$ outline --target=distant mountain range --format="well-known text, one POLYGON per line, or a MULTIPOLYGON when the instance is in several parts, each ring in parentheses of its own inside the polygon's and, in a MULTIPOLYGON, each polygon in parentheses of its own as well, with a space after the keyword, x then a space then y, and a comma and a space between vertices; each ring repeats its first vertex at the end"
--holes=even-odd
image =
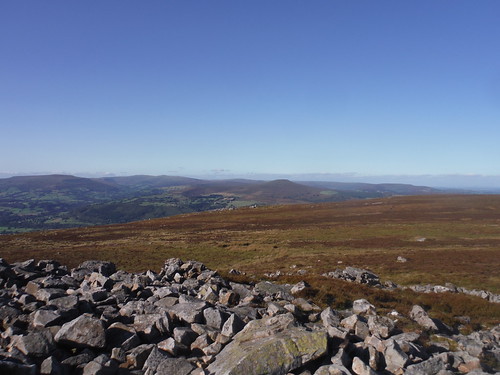
POLYGON ((120 177, 85 178, 68 175, 46 175, 42 176, 22 176, 0 179, 0 233, 12 233, 38 230, 121 223, 202 211, 213 210, 232 209, 246 206, 303 203, 315 203, 404 195, 438 194, 444 191, 428 187, 405 184, 374 184, 310 181, 294 182, 284 179, 268 181, 240 179, 218 180, 206 180, 175 176, 153 176, 143 175, 120 177))

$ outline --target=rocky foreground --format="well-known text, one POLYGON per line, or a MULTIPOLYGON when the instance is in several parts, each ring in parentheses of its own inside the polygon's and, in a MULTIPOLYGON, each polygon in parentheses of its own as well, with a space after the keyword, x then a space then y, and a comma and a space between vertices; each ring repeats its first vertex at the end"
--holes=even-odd
POLYGON ((265 282, 249 285, 229 282, 199 262, 168 259, 160 273, 149 271, 139 274, 117 271, 113 263, 88 260, 75 269, 69 270, 54 261, 27 262, 10 264, 0 258, 0 374, 140 374, 197 375, 206 374, 229 375, 270 374, 328 375, 369 374, 473 374, 494 373, 500 360, 500 327, 465 335, 458 334, 436 319, 431 319, 421 306, 414 306, 409 317, 421 326, 420 332, 434 332, 434 341, 423 345, 420 333, 397 331, 396 321, 402 317, 396 312, 386 315, 378 315, 375 307, 366 300, 356 300, 351 310, 339 311, 328 308, 324 310, 297 295, 308 284, 280 285, 265 282))

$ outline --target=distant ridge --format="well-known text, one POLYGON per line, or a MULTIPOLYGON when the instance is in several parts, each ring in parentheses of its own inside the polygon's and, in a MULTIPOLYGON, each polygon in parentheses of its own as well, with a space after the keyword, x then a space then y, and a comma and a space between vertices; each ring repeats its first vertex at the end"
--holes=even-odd
POLYGON ((185 213, 238 208, 244 206, 334 202, 356 199, 377 198, 399 195, 437 194, 442 192, 433 188, 403 184, 373 184, 311 181, 305 182, 296 182, 285 179, 268 181, 241 179, 217 180, 205 180, 179 176, 156 176, 142 175, 118 177, 87 178, 56 174, 37 176, 17 176, 0 180, 0 233, 13 233, 27 231, 122 223, 176 215, 185 213))
POLYGON ((387 183, 376 184, 364 183, 351 183, 339 182, 317 181, 301 181, 300 183, 309 186, 320 187, 337 190, 346 191, 375 192, 392 195, 393 194, 410 195, 433 194, 443 193, 443 191, 441 190, 425 186, 417 186, 409 184, 387 183))
POLYGON ((54 189, 52 190, 83 188, 98 191, 106 190, 112 188, 119 189, 119 187, 115 184, 102 179, 94 179, 71 176, 72 175, 63 175, 55 174, 53 175, 31 176, 16 176, 4 179, 0 179, 0 188, 3 192, 4 189, 15 188, 24 191, 39 189, 54 189))
POLYGON ((151 188, 175 186, 186 185, 194 185, 199 184, 205 182, 202 180, 187 177, 175 176, 171 176, 163 175, 159 176, 141 175, 133 175, 135 176, 112 177, 97 178, 96 181, 102 181, 111 182, 118 185, 127 186, 135 188, 151 188))
MULTIPOLYGON (((314 201, 316 202, 326 200, 322 196, 323 189, 303 185, 284 179, 262 182, 234 181, 215 182, 208 184, 200 185, 190 190, 188 194, 193 195, 222 193, 246 196, 246 199, 255 200, 261 203, 275 204, 278 203, 302 203, 314 201)), ((331 194, 327 194, 328 198, 335 194, 332 190, 331 194)))

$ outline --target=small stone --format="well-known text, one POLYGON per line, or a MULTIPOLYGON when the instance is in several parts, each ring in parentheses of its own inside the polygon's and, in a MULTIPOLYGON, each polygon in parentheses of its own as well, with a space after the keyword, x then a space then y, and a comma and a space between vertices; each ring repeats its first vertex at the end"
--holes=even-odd
POLYGON ((364 318, 356 314, 354 314, 350 316, 342 320, 341 319, 340 325, 344 328, 351 331, 355 331, 354 330, 358 321, 363 321, 364 318))
POLYGON ((34 331, 26 335, 20 336, 15 336, 12 344, 16 347, 23 353, 28 356, 32 357, 43 358, 47 357, 55 348, 54 342, 53 338, 51 334, 47 329, 42 331, 34 331))
POLYGON ((103 275, 104 276, 108 277, 112 275, 112 274, 116 272, 116 267, 114 263, 105 261, 95 260, 84 261, 78 268, 82 268, 90 270, 92 272, 96 272, 103 275))
POLYGON ((101 363, 99 363, 95 361, 91 361, 85 365, 83 369, 83 375, 112 375, 116 373, 116 369, 114 368, 108 367, 101 363))
POLYGON ((304 290, 305 290, 311 286, 306 282, 304 281, 300 281, 300 282, 296 284, 291 288, 291 292, 292 294, 296 294, 301 292, 304 290))
POLYGON ((339 348, 339 349, 335 355, 331 359, 332 364, 339 365, 347 367, 350 367, 352 364, 352 360, 351 358, 344 348, 339 348))
POLYGON ((186 303, 179 303, 175 305, 168 309, 169 313, 181 320, 187 323, 203 323, 203 311, 207 306, 206 302, 202 302, 186 303))
POLYGON ((369 360, 368 364, 370 368, 376 371, 379 369, 379 365, 381 361, 381 353, 375 348, 369 345, 368 350, 369 356, 369 360))
POLYGON ((239 295, 235 293, 236 292, 229 290, 225 290, 227 291, 221 291, 219 294, 219 303, 220 303, 227 306, 233 306, 237 304, 239 300, 239 295))
POLYGON ((203 311, 203 315, 205 319, 206 323, 207 326, 215 328, 221 330, 225 322, 228 318, 229 314, 224 312, 219 309, 213 308, 208 308, 203 311))
POLYGON ((66 291, 62 289, 54 288, 41 288, 34 294, 35 298, 40 301, 47 302, 50 300, 57 298, 62 297, 66 295, 66 291))
POLYGON ((96 357, 94 353, 90 350, 89 349, 85 349, 79 354, 65 359, 60 363, 67 366, 74 367, 80 366, 87 363, 91 361, 96 357))
POLYGON ((358 375, 376 375, 376 372, 374 371, 359 358, 354 356, 353 360, 352 367, 353 372, 358 375))
POLYGON ((359 320, 356 323, 354 331, 355 335, 363 340, 367 337, 368 337, 370 333, 367 323, 363 321, 359 320))
POLYGON ((187 375, 191 373, 195 368, 195 366, 185 359, 181 358, 166 358, 158 365, 156 375, 171 375, 173 374, 178 375, 187 375))
POLYGON ((176 327, 173 331, 173 336, 176 342, 177 342, 188 347, 189 347, 198 336, 198 334, 188 327, 176 327))
POLYGON ((268 304, 267 313, 268 315, 272 316, 280 314, 286 313, 287 311, 283 306, 277 303, 272 302, 268 304))
POLYGON ((226 321, 223 326, 221 333, 225 336, 229 336, 229 337, 233 336, 244 328, 245 324, 236 314, 231 314, 231 315, 226 321))
POLYGON ((168 355, 163 351, 159 350, 157 346, 154 346, 145 362, 144 361, 143 370, 145 370, 156 371, 159 365, 164 359, 168 358, 168 355))
POLYGON ((307 312, 319 312, 322 310, 318 306, 308 301, 303 298, 297 298, 292 301, 292 303, 298 306, 302 311, 307 312))
POLYGON ((157 345, 159 349, 171 354, 171 355, 176 356, 181 352, 186 350, 187 348, 186 346, 182 345, 176 341, 171 337, 168 338, 158 343, 157 345))
POLYGON ((133 349, 132 349, 130 353, 126 355, 126 359, 128 366, 137 369, 142 369, 145 362, 153 349, 154 345, 152 344, 142 344, 133 349))
POLYGON ((408 362, 408 356, 403 352, 398 344, 394 340, 388 339, 386 345, 386 347, 384 352, 384 356, 386 364, 386 369, 391 372, 395 373, 401 371, 405 366, 408 362))
MULTIPOLYGON (((331 364, 333 365, 325 365, 318 368, 314 373, 314 375, 351 375, 351 372, 344 366, 336 364, 331 364)), ((304 374, 308 374, 306 373, 301 373, 300 375, 304 374)))
POLYGON ((358 299, 353 302, 353 310, 354 314, 363 315, 375 315, 376 311, 375 306, 374 306, 365 299, 358 299))
POLYGON ((60 312, 56 310, 41 309, 34 312, 33 317, 32 326, 38 328, 42 328, 51 326, 59 324, 63 320, 60 312))
POLYGON ((420 306, 414 305, 410 313, 410 318, 426 329, 433 331, 440 332, 451 332, 451 328, 447 326, 439 320, 430 318, 426 311, 420 306))
POLYGON ((47 358, 41 363, 40 370, 40 374, 45 375, 62 375, 65 373, 63 368, 59 361, 55 358, 55 357, 51 356, 47 358))
POLYGON ((126 354, 122 347, 113 347, 111 351, 111 359, 112 359, 120 363, 122 363, 126 361, 126 354))
POLYGON ((55 306, 58 310, 63 311, 69 311, 78 307, 78 303, 79 299, 77 296, 71 295, 66 295, 68 296, 59 297, 48 301, 48 305, 53 306, 55 306))
POLYGON ((370 331, 372 335, 376 335, 382 338, 388 338, 395 329, 395 324, 390 318, 376 315, 368 316, 368 326, 370 331))
POLYGON ((124 342, 136 334, 136 332, 134 328, 126 325, 120 322, 115 322, 108 327, 105 332, 106 338, 107 343, 109 347, 114 348, 122 346, 124 342))
POLYGON ((335 310, 330 307, 329 307, 322 311, 321 315, 321 319, 324 327, 328 329, 330 327, 338 327, 340 323, 341 319, 341 317, 339 313, 335 310))
POLYGON ((221 343, 215 342, 202 349, 205 355, 210 356, 214 356, 216 355, 222 350, 223 346, 221 343))
POLYGON ((434 375, 438 374, 441 370, 446 370, 446 364, 441 357, 437 356, 439 357, 434 357, 422 362, 416 364, 410 365, 406 368, 405 375, 423 375, 421 374, 430 375, 434 375))

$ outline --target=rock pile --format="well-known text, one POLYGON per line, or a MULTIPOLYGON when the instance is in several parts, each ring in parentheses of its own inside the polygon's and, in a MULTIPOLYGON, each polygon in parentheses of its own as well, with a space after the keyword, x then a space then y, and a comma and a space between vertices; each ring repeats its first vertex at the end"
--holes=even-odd
POLYGON ((54 261, 29 261, 9 264, 0 258, 0 374, 89 374, 200 375, 299 374, 303 375, 425 374, 481 373, 493 370, 500 358, 500 327, 487 331, 475 332, 467 336, 453 334, 450 328, 432 318, 418 305, 413 308, 411 317, 426 330, 436 332, 438 340, 424 347, 417 332, 398 332, 394 315, 378 315, 375 307, 366 300, 354 301, 352 309, 343 312, 328 308, 323 310, 309 301, 294 295, 309 286, 302 282, 294 286, 262 282, 252 285, 229 282, 199 262, 168 259, 159 274, 153 271, 137 274, 117 270, 111 262, 87 261, 71 271, 54 261))
POLYGON ((344 269, 338 269, 322 274, 323 277, 334 278, 384 289, 388 289, 390 290, 398 288, 403 289, 408 288, 419 293, 461 293, 469 295, 477 296, 493 303, 500 303, 500 295, 484 290, 470 289, 459 287, 451 283, 447 283, 443 286, 441 285, 423 284, 406 287, 397 284, 391 281, 388 281, 381 283, 379 276, 368 270, 354 267, 347 267, 344 269))
POLYGON ((335 278, 347 281, 370 285, 371 286, 381 286, 380 280, 379 276, 367 270, 353 267, 346 267, 344 270, 340 269, 323 274, 323 276, 331 278, 335 278))
POLYGON ((422 293, 460 293, 479 297, 493 303, 500 303, 500 294, 495 294, 489 291, 473 289, 469 289, 462 287, 457 286, 451 283, 447 283, 444 285, 434 285, 430 284, 420 285, 413 285, 409 287, 411 289, 417 292, 422 293))

